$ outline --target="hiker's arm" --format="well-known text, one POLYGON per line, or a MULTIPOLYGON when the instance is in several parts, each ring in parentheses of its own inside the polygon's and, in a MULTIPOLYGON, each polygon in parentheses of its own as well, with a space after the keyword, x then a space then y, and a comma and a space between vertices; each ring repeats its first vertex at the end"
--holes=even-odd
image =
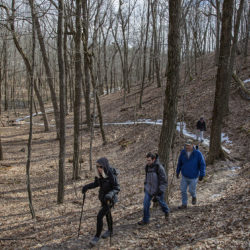
POLYGON ((180 153, 178 160, 177 169, 176 170, 176 174, 179 175, 181 170, 182 163, 181 158, 181 154, 183 153, 180 153))
POLYGON ((167 181, 166 174, 165 170, 163 166, 160 166, 159 169, 158 177, 159 179, 159 191, 160 193, 164 193, 166 191, 167 185, 167 181))
POLYGON ((95 177, 95 181, 91 183, 87 184, 83 186, 82 191, 84 193, 89 189, 93 189, 99 186, 99 182, 97 177, 95 177))
POLYGON ((206 176, 205 175, 205 170, 206 166, 204 158, 202 154, 200 152, 199 157, 199 168, 200 172, 199 176, 202 177, 206 176))

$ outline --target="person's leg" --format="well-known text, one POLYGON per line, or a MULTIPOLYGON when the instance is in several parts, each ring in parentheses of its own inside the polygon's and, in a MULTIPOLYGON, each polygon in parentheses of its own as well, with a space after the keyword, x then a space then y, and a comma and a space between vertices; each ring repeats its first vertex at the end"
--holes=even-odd
POLYGON ((187 196, 187 192, 188 182, 186 177, 182 176, 180 187, 181 189, 182 201, 182 205, 187 206, 188 197, 187 196))
POLYGON ((200 131, 200 139, 202 143, 204 140, 203 136, 204 132, 205 131, 200 131))
POLYGON ((146 223, 148 223, 150 218, 150 207, 152 196, 148 194, 150 193, 146 192, 145 193, 143 205, 143 221, 146 223))
POLYGON ((160 205, 162 210, 165 214, 169 213, 169 209, 166 202, 165 203, 164 197, 164 193, 159 197, 158 201, 160 205))
POLYGON ((200 130, 197 130, 196 133, 196 140, 198 141, 199 140, 200 130))
POLYGON ((95 236, 99 238, 100 237, 103 226, 103 217, 108 213, 109 209, 107 206, 102 206, 102 207, 97 216, 97 225, 96 234, 95 236))
POLYGON ((191 196, 196 198, 196 189, 198 178, 194 179, 191 179, 190 182, 189 188, 189 192, 191 195, 191 196))

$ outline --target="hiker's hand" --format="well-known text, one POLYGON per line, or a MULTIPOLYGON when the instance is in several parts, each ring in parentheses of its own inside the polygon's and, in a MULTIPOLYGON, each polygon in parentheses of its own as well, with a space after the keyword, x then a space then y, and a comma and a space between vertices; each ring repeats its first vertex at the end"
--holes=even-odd
POLYGON ((203 176, 199 176, 199 181, 202 181, 203 180, 203 176))
POLYGON ((153 202, 157 202, 157 199, 155 195, 152 200, 153 202))
POLYGON ((105 195, 104 199, 106 203, 113 201, 112 200, 112 195, 108 193, 108 194, 105 195))
POLYGON ((179 174, 181 173, 177 173, 176 176, 177 179, 179 179, 179 174))
POLYGON ((83 195, 84 194, 87 192, 88 188, 85 186, 83 186, 82 191, 83 195))
POLYGON ((163 193, 164 192, 160 191, 157 193, 157 197, 161 197, 161 196, 163 193))

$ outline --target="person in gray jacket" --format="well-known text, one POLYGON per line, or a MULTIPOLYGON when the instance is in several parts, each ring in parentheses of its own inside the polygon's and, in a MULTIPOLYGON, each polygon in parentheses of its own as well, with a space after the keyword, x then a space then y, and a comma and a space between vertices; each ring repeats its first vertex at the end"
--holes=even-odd
POLYGON ((150 210, 151 200, 153 199, 157 201, 160 205, 162 209, 162 210, 165 214, 165 218, 167 219, 169 215, 169 209, 164 199, 164 194, 167 187, 167 183, 165 170, 163 166, 160 164, 159 159, 157 154, 148 153, 146 157, 147 161, 147 164, 145 168, 146 174, 146 176, 144 186, 144 191, 145 193, 143 205, 143 219, 137 223, 140 225, 145 225, 149 223, 150 215, 150 210))

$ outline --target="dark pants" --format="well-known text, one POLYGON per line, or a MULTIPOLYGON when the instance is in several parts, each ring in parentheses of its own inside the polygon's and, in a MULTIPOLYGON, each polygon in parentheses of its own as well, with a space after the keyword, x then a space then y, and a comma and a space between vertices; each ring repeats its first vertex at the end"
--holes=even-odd
POLYGON ((108 229, 111 233, 113 230, 112 224, 113 224, 111 212, 111 208, 105 204, 106 205, 102 205, 102 207, 99 212, 97 216, 97 224, 96 237, 100 237, 102 231, 103 225, 103 217, 106 216, 106 218, 108 226, 108 229))

